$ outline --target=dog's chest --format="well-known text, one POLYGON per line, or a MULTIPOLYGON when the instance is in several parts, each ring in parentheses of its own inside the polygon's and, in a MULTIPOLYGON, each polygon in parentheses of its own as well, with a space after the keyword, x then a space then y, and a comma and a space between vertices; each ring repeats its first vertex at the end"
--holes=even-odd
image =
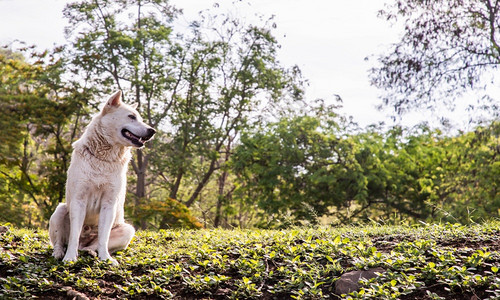
POLYGON ((119 169, 118 167, 113 170, 101 171, 95 171, 91 172, 87 178, 88 181, 93 188, 99 191, 106 190, 110 186, 114 186, 120 184, 124 177, 126 178, 125 175, 126 170, 119 169))
POLYGON ((72 162, 68 171, 68 180, 74 180, 78 181, 83 180, 91 189, 100 190, 106 189, 109 186, 119 185, 126 180, 126 174, 128 161, 121 161, 111 162, 101 161, 92 157, 87 157, 84 160, 76 159, 72 162), (70 178, 70 173, 76 173, 71 176, 70 178))
POLYGON ((97 224, 98 222, 98 216, 102 205, 102 201, 105 194, 105 191, 102 189, 94 189, 93 191, 89 193, 89 197, 88 197, 86 210, 87 212, 86 216, 87 220, 86 224, 97 224), (95 219, 95 222, 92 220, 89 219, 95 219))
POLYGON ((86 224, 97 224, 98 216, 104 203, 114 205, 118 199, 124 197, 126 185, 126 166, 117 164, 109 167, 105 164, 91 164, 81 161, 76 161, 70 168, 68 172, 68 180, 67 184, 68 192, 73 200, 80 201, 85 201, 86 211, 86 224))
POLYGON ((121 192, 121 190, 125 188, 126 180, 126 169, 122 168, 117 168, 113 170, 108 170, 105 172, 92 172, 93 174, 87 178, 88 186, 91 191, 93 198, 97 199, 96 202, 99 202, 103 198, 108 197, 111 195, 116 195, 121 192))
POLYGON ((86 199, 86 219, 85 224, 91 224, 97 225, 101 208, 106 204, 116 208, 120 205, 117 204, 123 201, 124 194, 124 190, 125 186, 113 184, 108 182, 99 186, 96 184, 92 184, 88 186, 88 196, 86 199))

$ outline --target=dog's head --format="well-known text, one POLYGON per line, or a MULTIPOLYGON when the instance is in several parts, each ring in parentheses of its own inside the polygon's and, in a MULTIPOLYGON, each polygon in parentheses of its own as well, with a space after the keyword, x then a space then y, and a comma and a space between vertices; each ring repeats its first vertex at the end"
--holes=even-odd
POLYGON ((121 101, 121 91, 117 91, 108 99, 101 112, 101 123, 114 141, 114 142, 124 146, 131 146, 139 148, 143 147, 145 143, 151 139, 155 133, 155 129, 144 123, 136 109, 136 105, 132 106, 126 104, 121 101))

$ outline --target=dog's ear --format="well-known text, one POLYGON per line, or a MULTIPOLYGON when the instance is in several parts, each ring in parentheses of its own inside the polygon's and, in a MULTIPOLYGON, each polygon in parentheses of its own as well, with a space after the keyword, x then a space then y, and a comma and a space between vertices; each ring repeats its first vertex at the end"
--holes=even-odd
POLYGON ((102 113, 103 115, 109 112, 111 110, 109 109, 115 108, 120 106, 122 102, 121 100, 122 92, 119 90, 112 95, 110 97, 107 101, 102 111, 102 113))
POLYGON ((137 109, 138 105, 138 103, 136 102, 132 104, 129 106, 133 109, 137 109))

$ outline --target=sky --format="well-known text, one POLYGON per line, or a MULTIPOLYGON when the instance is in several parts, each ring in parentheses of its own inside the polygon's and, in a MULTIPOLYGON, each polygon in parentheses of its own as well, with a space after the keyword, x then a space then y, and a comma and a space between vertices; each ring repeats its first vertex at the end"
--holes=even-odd
MULTIPOLYGON (((396 42, 401 32, 385 21, 377 17, 377 12, 384 7, 385 0, 252 0, 236 5, 236 13, 251 20, 256 12, 268 16, 274 15, 277 27, 274 33, 281 47, 278 53, 278 59, 284 67, 298 65, 309 84, 306 90, 306 99, 313 100, 319 98, 332 102, 338 94, 343 100, 342 114, 353 116, 355 122, 363 126, 380 122, 391 124, 390 109, 381 112, 375 108, 382 102, 379 98, 381 91, 369 85, 368 70, 372 67, 377 55, 388 51, 390 44, 396 42)), ((0 44, 6 44, 15 40, 19 40, 36 45, 42 49, 49 49, 66 41, 63 32, 66 22, 61 12, 68 1, 64 0, 0 0, 0 44)), ((179 20, 180 24, 196 18, 198 11, 213 7, 216 2, 222 7, 233 7, 233 0, 170 0, 171 4, 182 9, 184 14, 179 20)), ((415 115, 405 115, 402 120, 408 124, 420 121, 415 115)))

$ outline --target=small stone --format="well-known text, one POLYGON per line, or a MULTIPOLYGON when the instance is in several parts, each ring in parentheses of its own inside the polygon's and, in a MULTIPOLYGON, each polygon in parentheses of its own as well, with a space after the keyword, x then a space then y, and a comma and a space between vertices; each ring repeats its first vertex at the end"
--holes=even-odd
POLYGON ((363 279, 368 280, 376 277, 387 271, 383 268, 377 267, 379 268, 374 268, 367 270, 363 270, 351 271, 344 274, 335 282, 335 293, 338 295, 347 294, 358 290, 360 287, 359 281, 363 279))
POLYGON ((90 300, 86 295, 82 293, 72 289, 71 287, 63 287, 63 291, 64 289, 67 293, 68 299, 75 300, 90 300))

